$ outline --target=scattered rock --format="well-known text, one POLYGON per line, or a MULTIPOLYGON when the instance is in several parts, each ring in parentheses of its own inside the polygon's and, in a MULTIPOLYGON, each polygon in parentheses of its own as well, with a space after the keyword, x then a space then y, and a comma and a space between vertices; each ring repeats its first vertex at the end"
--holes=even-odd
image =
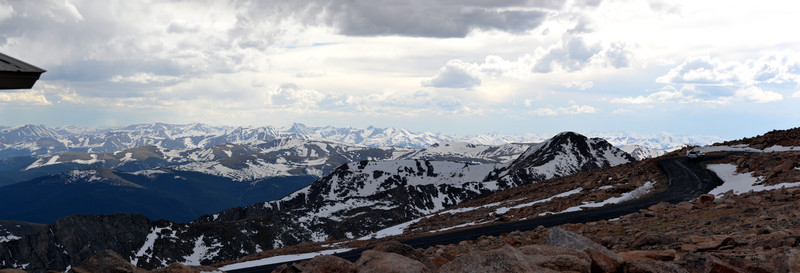
POLYGON ((426 257, 422 251, 396 241, 390 241, 379 244, 372 249, 372 250, 398 254, 411 259, 418 261, 423 264, 431 270, 434 271, 436 270, 436 266, 426 257))
POLYGON ((444 265, 439 269, 439 273, 473 273, 494 272, 501 273, 505 272, 512 273, 521 272, 525 273, 530 272, 558 272, 553 270, 540 268, 531 265, 528 261, 527 257, 519 250, 508 245, 505 245, 499 249, 488 251, 476 252, 472 252, 459 256, 454 260, 444 265))
POLYGON ((611 273, 618 272, 622 263, 622 261, 609 256, 602 252, 590 248, 584 250, 586 254, 588 254, 591 260, 591 272, 606 273, 611 273))
POLYGON ((610 251, 605 247, 587 238, 576 233, 564 230, 556 227, 549 230, 545 239, 545 243, 556 246, 573 249, 580 250, 582 251, 588 248, 590 248, 600 252, 618 261, 622 262, 622 258, 618 255, 610 251))
MULTIPOLYGON (((356 263, 357 272, 362 273, 390 273, 394 272, 399 273, 413 273, 434 272, 421 262, 398 254, 371 250, 365 250, 362 254, 358 261, 356 263)), ((319 271, 322 272, 331 272, 329 271, 319 271)))
POLYGON ((342 258, 331 255, 320 255, 310 260, 303 265, 302 270, 303 273, 353 273, 357 272, 355 267, 353 263, 342 258))
POLYGON ((111 250, 103 250, 85 260, 76 267, 72 268, 70 272, 79 273, 107 272, 124 273, 144 273, 148 271, 134 266, 120 255, 111 250))
POLYGON ((445 264, 449 263, 451 261, 441 256, 439 256, 437 255, 430 259, 436 269, 438 269, 445 264))
POLYGON ((683 201, 684 202, 680 202, 677 206, 677 209, 680 211, 689 211, 693 209, 694 207, 694 205, 693 204, 689 202, 683 201))
POLYGON ((577 250, 558 247, 550 245, 529 245, 518 248, 525 255, 529 262, 534 266, 564 272, 590 272, 591 266, 591 260, 590 256, 583 252, 577 250))
POLYGON ((790 272, 800 272, 800 250, 796 249, 791 249, 787 255, 787 261, 790 272))
POLYGON ((665 211, 672 206, 672 205, 666 202, 661 202, 659 203, 648 207, 648 210, 655 212, 661 212, 665 211))
POLYGON ((677 240, 673 237, 668 235, 648 232, 649 233, 644 233, 636 237, 636 239, 631 243, 631 247, 638 249, 644 246, 663 245, 671 244, 677 240))
POLYGON ((792 160, 791 159, 784 161, 782 164, 778 165, 773 168, 773 172, 783 172, 788 171, 793 169, 795 165, 795 162, 792 160))
POLYGON ((153 273, 204 273, 223 272, 215 268, 206 266, 189 266, 177 263, 173 263, 167 267, 158 269, 150 272, 153 273))
POLYGON ((652 260, 633 260, 625 263, 624 272, 629 273, 687 273, 689 272, 675 264, 652 260))
POLYGON ((682 258, 681 263, 686 270, 690 272, 726 273, 744 273, 744 271, 738 269, 716 257, 705 254, 690 253, 685 254, 682 258))
POLYGON ((668 249, 666 250, 638 250, 634 251, 622 252, 618 253, 623 259, 627 261, 632 260, 640 260, 644 259, 664 261, 674 261, 677 254, 677 251, 673 249, 668 249))
POLYGON ((291 265, 283 264, 275 268, 272 272, 273 273, 303 273, 302 266, 301 266, 295 263, 291 265))
POLYGON ((704 195, 700 195, 698 199, 701 203, 708 203, 714 201, 715 197, 714 195, 710 194, 702 194, 704 195))

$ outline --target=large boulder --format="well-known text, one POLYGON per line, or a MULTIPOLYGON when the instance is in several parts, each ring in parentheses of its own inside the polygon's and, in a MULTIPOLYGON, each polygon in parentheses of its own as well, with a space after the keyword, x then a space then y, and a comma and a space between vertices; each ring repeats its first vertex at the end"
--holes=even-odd
POLYGON ((362 273, 432 273, 433 271, 421 262, 398 254, 372 250, 365 250, 362 254, 358 261, 356 262, 357 272, 362 273))
POLYGON ((559 247, 577 250, 586 252, 590 256, 592 264, 593 271, 604 272, 616 272, 623 261, 622 257, 613 252, 612 252, 605 247, 583 236, 576 233, 564 230, 560 228, 551 228, 545 238, 545 243, 559 247))
POLYGON ((434 264, 423 252, 408 245, 400 243, 396 241, 389 241, 376 245, 372 250, 378 251, 398 254, 406 257, 420 262, 433 271, 435 271, 436 267, 434 264))
POLYGON ((530 264, 539 267, 564 272, 582 272, 589 273, 591 270, 591 261, 590 256, 583 252, 578 250, 562 248, 550 245, 529 245, 518 248, 522 253, 526 255, 526 258, 530 264))
POLYGON ((529 264, 524 254, 519 250, 508 245, 505 245, 499 249, 489 251, 477 252, 472 252, 459 256, 454 260, 446 264, 439 268, 439 273, 477 273, 490 272, 501 273, 506 272, 510 273, 545 272, 558 272, 553 270, 544 270, 540 271, 529 264))
POLYGON ((571 249, 567 249, 549 245, 527 245, 518 249, 509 245, 505 245, 496 250, 471 252, 460 256, 439 268, 439 273, 506 272, 576 272, 587 273, 591 272, 591 262, 589 256, 584 252, 571 249))
POLYGON ((330 255, 320 255, 308 261, 302 268, 302 273, 355 273, 356 269, 353 263, 342 258, 330 255))

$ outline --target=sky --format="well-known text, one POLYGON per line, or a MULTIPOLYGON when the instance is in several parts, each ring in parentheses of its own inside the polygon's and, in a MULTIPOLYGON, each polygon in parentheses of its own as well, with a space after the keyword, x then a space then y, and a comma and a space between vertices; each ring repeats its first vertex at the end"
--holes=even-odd
POLYGON ((40 124, 103 127, 155 122, 245 126, 288 126, 297 121, 312 126, 361 127, 392 127, 453 134, 507 133, 514 134, 572 131, 665 132, 680 135, 711 135, 734 139, 800 126, 800 35, 796 35, 800 1, 660 1, 446 0, 150 1, 0 0, 0 52, 47 70, 31 90, 0 90, 0 125, 40 124))

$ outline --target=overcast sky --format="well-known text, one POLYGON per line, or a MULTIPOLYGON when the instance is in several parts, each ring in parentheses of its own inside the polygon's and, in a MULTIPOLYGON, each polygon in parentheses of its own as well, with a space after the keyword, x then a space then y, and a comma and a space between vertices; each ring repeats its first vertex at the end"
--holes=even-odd
POLYGON ((800 125, 800 36, 797 32, 799 8, 798 1, 680 1, 432 0, 227 1, 156 1, 0 0, 0 52, 48 70, 31 90, 0 90, 0 125, 32 124, 91 126, 114 126, 150 122, 186 123, 197 122, 220 125, 285 126, 297 121, 311 126, 396 127, 453 134, 502 133, 552 133, 566 130, 587 131, 665 132, 738 138, 800 125))

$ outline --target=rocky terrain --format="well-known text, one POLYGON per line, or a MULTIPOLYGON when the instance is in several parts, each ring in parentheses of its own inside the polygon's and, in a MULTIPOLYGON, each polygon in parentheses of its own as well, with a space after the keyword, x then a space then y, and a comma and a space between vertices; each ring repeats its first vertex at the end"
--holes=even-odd
MULTIPOLYGON (((273 256, 312 252, 332 248, 374 247, 353 263, 327 254, 308 261, 284 264, 273 272, 796 272, 800 271, 800 229, 800 202, 800 170, 797 138, 789 141, 779 139, 772 134, 795 134, 799 129, 773 132, 757 137, 755 141, 715 145, 714 151, 729 150, 738 154, 702 162, 726 181, 717 189, 692 201, 675 204, 663 203, 614 219, 513 232, 497 236, 484 236, 476 240, 417 249, 396 242, 430 233, 469 228, 464 221, 481 225, 499 221, 510 221, 576 209, 585 209, 649 195, 663 190, 666 178, 659 170, 656 159, 621 164, 614 167, 588 171, 513 188, 426 215, 399 228, 400 232, 385 236, 368 236, 358 240, 329 237, 326 241, 272 249, 248 256, 247 261, 273 256), (769 143, 754 149, 752 143, 769 143), (784 148, 776 149, 772 144, 778 144, 784 148), (732 166, 728 168, 717 168, 713 166, 732 166)), ((150 241, 165 240, 177 243, 188 230, 164 221, 151 224, 155 227, 144 239, 142 253, 155 253, 150 241)), ((110 257, 122 272, 142 272, 146 270, 130 265, 124 258, 105 251, 84 261, 96 261, 110 257)), ((196 272, 214 270, 207 268, 196 268, 160 261, 162 269, 196 272)), ((215 243, 217 239, 200 236, 197 245, 202 248, 215 243)), ((86 262, 75 268, 77 273, 102 263, 86 262)), ((201 221, 207 224, 221 224, 220 215, 201 221)), ((369 162, 354 164, 352 170, 366 170, 369 162)), ((685 155, 687 148, 667 155, 673 157, 685 155)), ((223 269, 237 262, 232 261, 216 265, 223 269)), ((253 224, 239 220, 239 229, 253 224)), ((423 174, 427 174, 427 164, 419 164, 423 174)), ((269 220, 283 221, 277 214, 269 220)), ((133 258, 134 264, 141 264, 141 258, 133 258)), ((239 210, 239 217, 247 214, 247 210, 239 210)), ((34 241, 28 238, 11 242, 34 241)))
MULTIPOLYGON (((800 128, 772 132, 746 140, 716 145, 736 153, 746 148, 748 152, 702 163, 716 172, 726 181, 715 190, 692 201, 675 204, 663 203, 615 219, 514 232, 497 236, 484 236, 476 240, 415 250, 425 258, 409 255, 398 264, 416 264, 416 269, 407 272, 721 272, 800 272, 800 202, 800 175, 799 152, 791 147, 798 147, 800 128), (551 237, 579 237, 582 244, 555 243, 551 237), (711 168, 731 164, 731 169, 711 168)), ((388 237, 356 241, 344 241, 334 245, 349 248, 380 246, 390 240, 404 240, 438 232, 537 216, 574 207, 577 203, 582 206, 614 196, 621 197, 645 180, 663 186, 664 178, 653 160, 646 160, 523 186, 492 194, 421 218, 399 228, 400 232, 388 237), (616 193, 608 192, 608 185, 622 185, 616 193), (583 190, 570 192, 566 190, 577 187, 583 190)), ((327 269, 339 268, 340 272, 369 271, 368 261, 379 260, 389 264, 389 254, 365 252, 355 264, 339 260, 340 268, 325 262, 327 269)), ((315 272, 323 259, 337 260, 321 256, 318 261, 288 263, 273 272, 315 272)), ((318 251, 328 245, 305 245, 300 247, 274 250, 250 257, 251 259, 302 252, 318 251)), ((666 156, 684 156, 688 148, 666 156)), ((655 186, 649 193, 659 192, 659 186, 655 186)))

